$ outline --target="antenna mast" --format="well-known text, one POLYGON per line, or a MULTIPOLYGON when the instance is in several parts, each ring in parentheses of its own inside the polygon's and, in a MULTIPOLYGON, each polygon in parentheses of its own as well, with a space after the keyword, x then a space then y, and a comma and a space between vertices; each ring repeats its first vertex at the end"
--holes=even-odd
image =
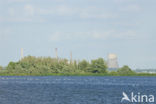
POLYGON ((56 59, 58 59, 58 49, 56 48, 55 47, 56 59))
POLYGON ((70 52, 70 62, 72 65, 72 52, 70 52))
POLYGON ((22 60, 24 56, 23 53, 23 48, 21 48, 21 56, 20 60, 22 60))

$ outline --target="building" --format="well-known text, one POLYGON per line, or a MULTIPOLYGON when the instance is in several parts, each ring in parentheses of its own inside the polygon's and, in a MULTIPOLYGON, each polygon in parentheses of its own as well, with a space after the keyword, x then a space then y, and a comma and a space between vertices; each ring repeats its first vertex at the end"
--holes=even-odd
POLYGON ((117 70, 119 68, 117 56, 118 55, 114 54, 110 53, 112 54, 108 54, 107 64, 108 66, 108 70, 113 71, 113 70, 117 70))

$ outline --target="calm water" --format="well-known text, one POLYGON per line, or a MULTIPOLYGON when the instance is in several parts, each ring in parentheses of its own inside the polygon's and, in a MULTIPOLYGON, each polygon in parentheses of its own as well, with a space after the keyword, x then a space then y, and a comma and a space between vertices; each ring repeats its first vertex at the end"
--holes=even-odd
MULTIPOLYGON (((70 76, 72 77, 56 76, 49 76, 47 77, 0 77, 0 104, 121 104, 122 92, 126 92, 128 94, 132 92, 136 93, 136 95, 139 91, 141 94, 151 94, 155 96, 156 98, 156 77, 76 77, 70 76)), ((149 104, 153 104, 155 103, 151 103, 149 104)))

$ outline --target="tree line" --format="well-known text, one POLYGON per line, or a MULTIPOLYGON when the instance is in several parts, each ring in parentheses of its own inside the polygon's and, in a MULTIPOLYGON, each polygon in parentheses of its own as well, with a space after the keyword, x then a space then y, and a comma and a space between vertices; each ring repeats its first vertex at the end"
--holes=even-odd
POLYGON ((106 69, 108 69, 106 61, 102 58, 95 59, 90 61, 85 60, 77 61, 75 60, 71 61, 67 59, 60 59, 48 57, 40 57, 29 56, 25 57, 17 62, 10 62, 7 67, 4 68, 0 66, 0 70, 5 69, 2 71, 0 71, 0 75, 95 75, 93 74, 98 75, 134 75, 135 73, 135 72, 131 70, 128 66, 124 66, 116 71, 111 71, 111 72, 106 69))

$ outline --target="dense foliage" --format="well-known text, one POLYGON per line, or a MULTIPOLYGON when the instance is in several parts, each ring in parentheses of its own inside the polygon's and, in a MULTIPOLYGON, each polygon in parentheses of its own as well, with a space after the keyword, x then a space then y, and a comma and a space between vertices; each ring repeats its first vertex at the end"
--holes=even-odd
POLYGON ((2 68, 4 67, 0 66, 0 70, 4 69, 2 68))
POLYGON ((100 58, 95 60, 91 60, 91 62, 89 62, 85 60, 79 61, 81 62, 76 61, 72 61, 72 62, 66 59, 59 59, 47 57, 37 57, 29 56, 24 58, 18 62, 10 62, 6 68, 7 73, 17 74, 30 75, 41 75, 58 74, 62 74, 60 73, 67 74, 73 74, 80 73, 78 74, 89 73, 104 73, 108 72, 106 71, 107 67, 106 63, 103 58, 100 58))
POLYGON ((47 57, 40 57, 28 56, 17 62, 10 62, 7 67, 4 68, 0 66, 0 75, 17 75, 15 76, 21 75, 19 76, 26 75, 38 75, 42 76, 49 75, 93 75, 112 76, 155 76, 156 74, 140 73, 136 73, 129 68, 128 66, 124 66, 120 68, 116 71, 111 71, 111 72, 107 70, 107 65, 104 59, 103 58, 99 58, 94 60, 89 61, 91 62, 85 60, 79 61, 73 60, 75 61, 70 61, 66 59, 59 59, 47 57))
POLYGON ((120 75, 131 75, 136 74, 126 65, 122 67, 117 70, 117 73, 120 75))

